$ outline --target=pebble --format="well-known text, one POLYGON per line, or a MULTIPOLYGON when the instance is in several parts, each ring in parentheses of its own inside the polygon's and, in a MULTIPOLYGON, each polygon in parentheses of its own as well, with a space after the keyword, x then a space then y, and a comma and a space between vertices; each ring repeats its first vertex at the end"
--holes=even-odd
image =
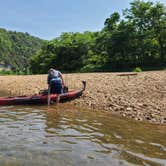
MULTIPOLYGON (((77 100, 74 100, 73 104, 83 106, 86 108, 106 110, 113 112, 115 111, 125 117, 133 118, 133 119, 141 121, 144 120, 154 123, 159 123, 166 124, 166 100, 156 91, 156 87, 162 91, 165 87, 166 90, 166 71, 154 71, 152 72, 142 72, 135 76, 130 78, 130 82, 124 77, 117 76, 117 73, 88 73, 64 74, 64 79, 69 89, 79 89, 82 85, 80 80, 87 80, 87 87, 82 97, 77 100)), ((47 75, 32 75, 30 76, 0 76, 0 84, 1 82, 0 91, 4 90, 14 97, 14 95, 29 94, 33 94, 34 90, 38 88, 38 90, 47 88, 47 75)))
POLYGON ((134 110, 130 107, 127 107, 126 109, 127 111, 131 111, 134 110))

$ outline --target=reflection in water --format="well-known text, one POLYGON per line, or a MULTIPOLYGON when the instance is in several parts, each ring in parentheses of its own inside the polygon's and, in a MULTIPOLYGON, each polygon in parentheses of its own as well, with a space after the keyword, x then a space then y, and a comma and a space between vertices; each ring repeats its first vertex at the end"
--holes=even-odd
POLYGON ((166 127, 132 121, 111 115, 110 113, 94 111, 83 110, 71 107, 69 104, 61 104, 57 107, 23 107, 19 106, 15 107, 0 107, 0 165, 62 165, 60 166, 73 165, 75 166, 80 165, 90 165, 94 166, 99 165, 151 165, 166 165, 166 127))

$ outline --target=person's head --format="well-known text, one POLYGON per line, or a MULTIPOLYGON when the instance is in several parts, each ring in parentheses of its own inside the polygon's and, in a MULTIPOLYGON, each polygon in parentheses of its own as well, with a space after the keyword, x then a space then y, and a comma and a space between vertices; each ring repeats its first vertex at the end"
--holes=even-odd
POLYGON ((53 73, 55 69, 51 68, 50 68, 48 72, 48 74, 52 74, 53 73))

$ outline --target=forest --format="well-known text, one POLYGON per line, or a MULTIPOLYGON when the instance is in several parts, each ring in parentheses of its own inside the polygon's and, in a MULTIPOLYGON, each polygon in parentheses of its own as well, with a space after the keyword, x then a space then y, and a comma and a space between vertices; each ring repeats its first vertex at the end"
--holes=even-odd
POLYGON ((44 42, 43 40, 36 37, 31 36, 27 33, 23 33, 19 32, 8 31, 5 29, 0 28, 0 64, 6 65, 10 65, 13 73, 24 73, 30 70, 30 57, 34 55, 34 53, 35 55, 37 50, 41 49, 41 47, 44 42))
POLYGON ((31 68, 34 73, 45 73, 49 67, 54 67, 64 72, 85 72, 108 71, 132 71, 136 68, 142 70, 162 69, 166 67, 166 9, 164 5, 158 2, 157 3, 140 1, 141 0, 135 0, 130 3, 130 8, 123 10, 123 14, 122 16, 117 12, 112 13, 109 18, 106 18, 103 29, 98 32, 70 33, 62 33, 61 36, 45 43, 41 50, 37 52, 37 54, 31 58, 31 68))
POLYGON ((117 12, 112 13, 109 17, 103 20, 103 27, 100 31, 94 32, 86 31, 82 33, 78 32, 62 33, 60 36, 49 41, 45 41, 31 36, 29 34, 15 33, 10 32, 7 34, 0 31, 0 59, 6 62, 10 62, 13 66, 13 70, 23 70, 23 68, 29 68, 32 74, 41 74, 46 73, 51 66, 66 73, 73 72, 101 72, 114 71, 157 70, 166 68, 166 6, 159 2, 135 0, 130 3, 130 7, 128 9, 124 9, 121 14, 117 12), (3 33, 6 40, 1 40, 3 33), (10 38, 10 40, 6 39, 10 38))

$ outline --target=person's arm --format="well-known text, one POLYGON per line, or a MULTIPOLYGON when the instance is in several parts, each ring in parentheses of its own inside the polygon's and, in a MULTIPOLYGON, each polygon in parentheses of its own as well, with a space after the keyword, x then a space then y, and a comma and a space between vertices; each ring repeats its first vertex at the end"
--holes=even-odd
POLYGON ((50 85, 50 75, 48 75, 47 79, 48 89, 50 85))
POLYGON ((64 88, 64 80, 62 75, 63 74, 59 72, 59 75, 62 81, 62 85, 64 88))

